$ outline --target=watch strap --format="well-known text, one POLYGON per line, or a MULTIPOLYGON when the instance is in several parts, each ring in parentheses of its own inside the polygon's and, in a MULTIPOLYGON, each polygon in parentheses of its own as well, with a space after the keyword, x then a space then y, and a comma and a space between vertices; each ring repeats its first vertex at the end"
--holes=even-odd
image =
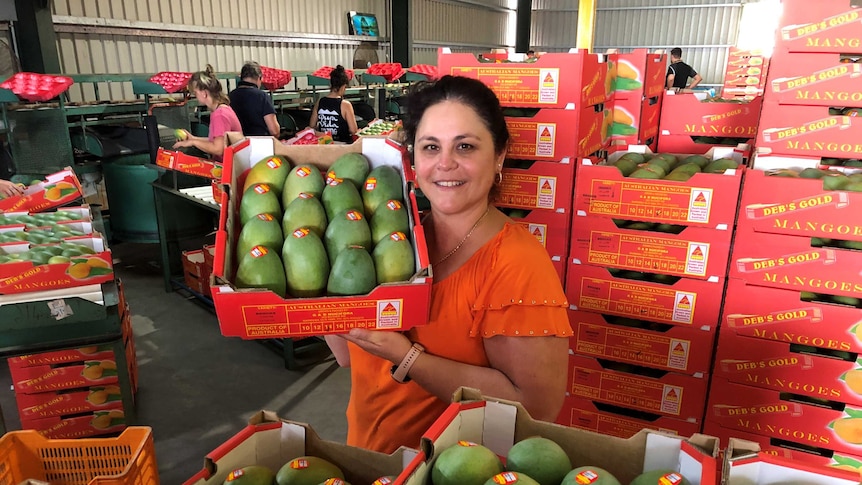
POLYGON ((422 352, 424 352, 424 347, 417 343, 413 343, 413 345, 400 363, 392 368, 391 373, 393 379, 399 383, 405 383, 409 381, 408 373, 422 352))

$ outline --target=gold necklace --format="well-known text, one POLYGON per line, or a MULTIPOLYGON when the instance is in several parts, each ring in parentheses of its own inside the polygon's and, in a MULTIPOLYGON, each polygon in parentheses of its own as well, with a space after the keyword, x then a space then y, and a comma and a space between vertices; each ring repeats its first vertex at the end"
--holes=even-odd
POLYGON ((481 217, 477 220, 463 239, 448 253, 442 258, 431 265, 439 265, 441 264, 456 253, 471 236, 475 230, 483 220, 489 213, 490 209, 490 205, 489 204, 486 210, 481 217))

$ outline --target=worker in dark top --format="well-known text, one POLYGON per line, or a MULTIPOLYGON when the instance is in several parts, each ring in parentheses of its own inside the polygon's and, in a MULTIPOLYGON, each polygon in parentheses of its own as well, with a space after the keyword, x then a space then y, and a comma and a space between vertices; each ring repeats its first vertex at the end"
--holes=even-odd
POLYGON ((262 80, 261 66, 257 62, 251 61, 244 64, 240 73, 241 80, 233 91, 229 93, 230 104, 237 116, 242 127, 243 134, 247 136, 278 136, 280 132, 280 126, 275 113, 274 105, 267 93, 260 88, 262 80))
POLYGON ((310 126, 320 132, 330 132, 334 141, 349 143, 353 142, 353 136, 358 130, 357 124, 353 107, 351 103, 343 98, 348 84, 348 79, 344 66, 338 65, 330 74, 330 92, 315 103, 310 120, 310 126))
POLYGON ((667 89, 672 89, 678 92, 683 89, 693 89, 702 81, 702 77, 690 66, 681 60, 682 52, 681 48, 678 47, 671 50, 671 63, 668 68, 666 82, 667 89), (689 77, 693 79, 692 83, 687 85, 689 77))

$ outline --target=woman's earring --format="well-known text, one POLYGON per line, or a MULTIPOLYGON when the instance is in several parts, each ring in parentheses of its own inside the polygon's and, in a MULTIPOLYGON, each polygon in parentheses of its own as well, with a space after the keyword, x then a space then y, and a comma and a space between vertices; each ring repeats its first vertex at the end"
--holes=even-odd
POLYGON ((496 184, 498 185, 502 183, 502 173, 500 172, 496 172, 495 181, 496 184))

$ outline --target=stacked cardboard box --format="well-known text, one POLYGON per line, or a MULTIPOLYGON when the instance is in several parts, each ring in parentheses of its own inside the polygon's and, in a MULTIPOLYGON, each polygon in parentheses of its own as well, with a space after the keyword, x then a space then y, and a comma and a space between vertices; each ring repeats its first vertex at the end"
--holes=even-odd
MULTIPOLYGON (((574 336, 571 340, 568 397, 558 422, 628 438, 640 428, 660 429, 686 435, 699 431, 702 421, 712 354, 726 277, 728 257, 743 169, 721 175, 698 173, 686 182, 624 178, 615 166, 586 165, 579 167, 566 287, 574 336)), ((612 164, 623 155, 620 151, 608 156, 612 164)))
POLYGON ((850 0, 829 0, 812 4, 798 0, 786 0, 782 3, 783 12, 776 38, 776 46, 769 72, 761 123, 757 133, 756 152, 760 159, 758 165, 768 168, 775 165, 775 158, 786 164, 784 158, 791 157, 808 161, 810 165, 816 165, 824 156, 844 159, 862 157, 862 120, 857 117, 862 100, 857 80, 862 73, 862 65, 854 62, 862 55, 862 39, 858 18, 862 9, 852 6, 850 0))
POLYGON ((661 52, 649 53, 647 49, 637 49, 630 53, 609 53, 608 58, 612 80, 609 105, 612 112, 613 121, 610 127, 611 151, 615 146, 642 145, 649 146, 652 151, 657 150, 658 131, 662 97, 665 90, 665 71, 668 57, 661 52))
POLYGON ((723 99, 739 99, 752 100, 763 95, 766 81, 769 63, 769 57, 765 56, 761 50, 745 50, 734 47, 729 47, 721 95, 723 99))
POLYGON ((605 108, 610 87, 608 64, 602 56, 573 49, 566 53, 549 53, 532 63, 483 63, 469 53, 451 53, 446 49, 441 49, 438 58, 439 73, 471 77, 481 80, 494 90, 507 112, 507 123, 511 136, 507 162, 504 166, 502 182, 494 203, 523 225, 543 243, 556 267, 560 278, 564 283, 576 165, 580 159, 592 156, 607 146, 610 111, 605 108))
POLYGON ((659 153, 688 153, 703 154, 717 146, 736 146, 740 143, 751 144, 756 134, 763 98, 759 96, 751 100, 728 100, 716 98, 707 98, 702 94, 676 93, 668 91, 662 101, 658 146, 659 153))
MULTIPOLYGON (((862 230, 854 203, 862 205, 862 194, 825 190, 820 179, 773 177, 754 169, 746 174, 741 203, 705 427, 705 431, 722 439, 741 437, 759 442, 765 451, 814 464, 858 468, 862 465, 862 439, 858 439, 862 413, 862 366, 856 360, 862 348, 862 332, 857 333, 860 317, 862 254, 852 248, 862 247, 862 230)), ((801 0, 784 0, 774 53, 768 75, 762 118, 758 131, 754 168, 818 167, 823 157, 854 158, 860 153, 856 117, 844 115, 862 106, 855 80, 860 72, 857 64, 843 62, 846 54, 862 54, 859 20, 862 11, 847 0, 834 0, 812 3, 801 0)))

